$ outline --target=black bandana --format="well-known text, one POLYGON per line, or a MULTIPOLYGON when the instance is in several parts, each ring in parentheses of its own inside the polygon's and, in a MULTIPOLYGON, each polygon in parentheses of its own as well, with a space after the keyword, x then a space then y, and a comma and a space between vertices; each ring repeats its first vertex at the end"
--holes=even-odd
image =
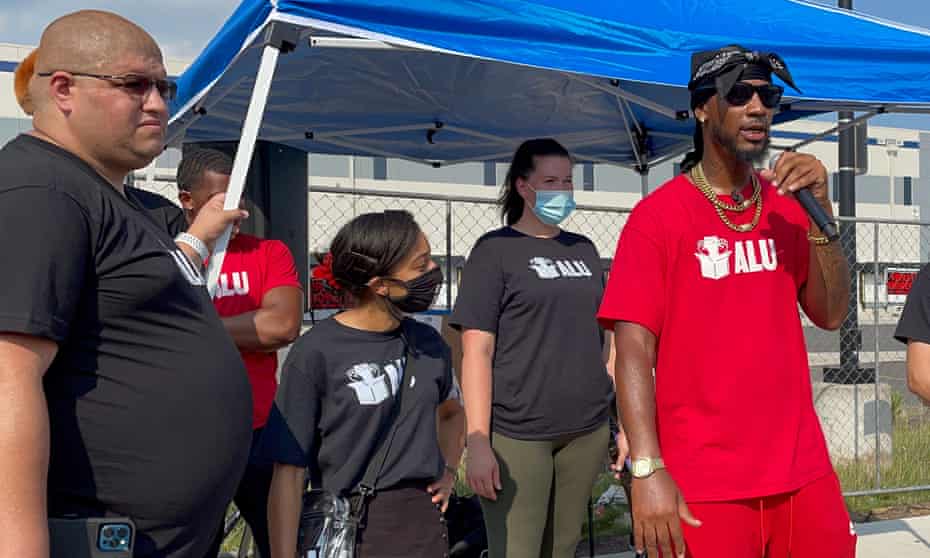
POLYGON ((692 106, 696 98, 695 91, 699 89, 706 91, 712 89, 722 96, 728 94, 736 81, 757 79, 771 81, 772 72, 792 88, 800 93, 785 63, 777 54, 751 51, 737 45, 731 45, 718 50, 698 52, 692 55, 691 67, 691 80, 688 87, 692 92, 692 106))

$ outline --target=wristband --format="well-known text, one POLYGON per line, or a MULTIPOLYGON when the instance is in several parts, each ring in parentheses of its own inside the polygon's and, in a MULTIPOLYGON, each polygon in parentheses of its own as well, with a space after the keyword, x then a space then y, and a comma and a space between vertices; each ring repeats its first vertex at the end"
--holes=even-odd
POLYGON ((202 262, 206 262, 210 256, 210 252, 205 243, 195 236, 184 231, 175 237, 175 242, 185 244, 192 248, 198 255, 201 259, 202 262))

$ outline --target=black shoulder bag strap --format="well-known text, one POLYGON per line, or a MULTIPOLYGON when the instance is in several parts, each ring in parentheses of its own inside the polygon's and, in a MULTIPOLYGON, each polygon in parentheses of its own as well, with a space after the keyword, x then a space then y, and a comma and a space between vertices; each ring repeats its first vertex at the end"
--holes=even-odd
POLYGON ((359 521, 363 517, 368 500, 374 495, 378 478, 382 471, 394 437, 396 433, 399 418, 405 415, 412 404, 412 396, 408 397, 406 392, 411 391, 416 382, 415 377, 416 365, 419 354, 415 347, 412 332, 407 319, 401 322, 401 332, 405 345, 405 364, 389 420, 379 441, 378 449, 372 457, 361 481, 356 488, 357 496, 353 509, 353 514, 359 521))

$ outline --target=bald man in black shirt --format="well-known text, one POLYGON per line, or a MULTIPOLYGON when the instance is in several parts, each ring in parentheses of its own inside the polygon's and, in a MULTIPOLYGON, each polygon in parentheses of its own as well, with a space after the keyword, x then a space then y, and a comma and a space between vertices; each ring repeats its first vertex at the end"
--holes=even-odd
MULTIPOLYGON (((37 50, 17 72, 19 103, 33 116, 33 129, 0 149, 0 247, 6 263, 0 279, 0 558, 49 556, 48 518, 127 516, 137 524, 134 557, 201 558, 246 465, 251 433, 251 395, 243 363, 224 329, 203 286, 202 265, 221 232, 245 212, 222 210, 223 196, 213 199, 185 234, 173 239, 123 183, 128 172, 148 165, 162 150, 173 83, 167 80, 160 50, 146 31, 117 15, 87 10, 62 17, 47 27, 37 50)), ((76 547, 52 549, 55 555, 80 555, 76 547)))

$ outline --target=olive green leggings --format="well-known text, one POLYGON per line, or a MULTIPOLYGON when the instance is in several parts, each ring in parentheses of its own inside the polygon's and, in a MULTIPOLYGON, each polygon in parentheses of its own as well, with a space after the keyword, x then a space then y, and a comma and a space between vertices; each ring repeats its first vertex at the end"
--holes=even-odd
POLYGON ((481 499, 489 541, 489 558, 574 558, 595 479, 605 468, 609 435, 609 427, 605 424, 593 432, 546 441, 528 441, 512 439, 497 433, 492 435, 492 445, 500 467, 502 490, 498 492, 496 501, 481 499))

